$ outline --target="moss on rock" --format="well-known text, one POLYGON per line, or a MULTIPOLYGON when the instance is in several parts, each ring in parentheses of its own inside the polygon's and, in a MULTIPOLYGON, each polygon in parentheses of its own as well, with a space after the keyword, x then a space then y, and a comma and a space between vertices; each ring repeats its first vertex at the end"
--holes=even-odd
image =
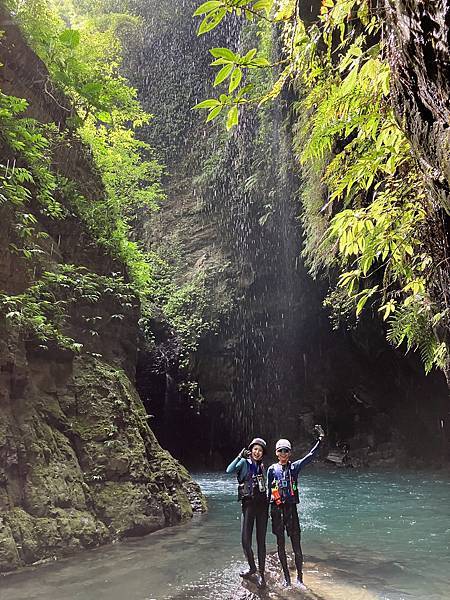
MULTIPOLYGON (((162 449, 148 426, 144 408, 130 380, 122 369, 96 358, 83 355, 73 359, 68 378, 51 387, 41 378, 35 379, 29 375, 36 371, 33 356, 29 354, 25 377, 24 395, 14 403, 0 402, 0 413, 2 425, 0 453, 0 497, 4 517, 0 525, 0 570, 8 570, 43 559, 65 555, 127 536, 143 535, 190 518, 194 510, 204 510, 205 504, 199 488, 181 465, 162 449)), ((11 395, 11 389, 3 388, 4 393, 11 395)))
MULTIPOLYGON (((136 365, 139 307, 133 303, 121 308, 122 319, 110 319, 122 305, 119 299, 102 297, 95 305, 95 316, 107 324, 94 337, 86 331, 85 308, 81 302, 73 306, 68 326, 70 336, 84 345, 82 354, 76 356, 52 343, 40 344, 24 331, 14 328, 0 316, 0 572, 48 558, 62 556, 114 540, 126 535, 141 535, 192 516, 193 507, 204 508, 204 502, 200 490, 178 463, 162 450, 148 426, 144 408, 132 382, 136 365)), ((44 122, 64 122, 53 96, 46 94, 43 86, 48 77, 44 66, 26 44, 9 17, 0 8, 0 27, 5 33, 2 39, 2 55, 7 68, 1 70, 3 92, 27 98, 29 106, 27 114, 44 122)), ((60 220, 47 219, 30 201, 28 209, 35 214, 38 229, 47 234, 46 247, 53 249, 45 257, 45 268, 52 270, 58 262, 86 267, 92 274, 113 276, 126 270, 97 246, 84 225, 74 215, 60 220)), ((13 224, 11 211, 2 206, 0 210, 0 291, 9 294, 22 293, 42 268, 35 271, 16 253, 11 252, 13 224)), ((73 141, 59 148, 58 167, 94 200, 104 192, 79 142, 73 141)), ((15 153, 2 146, 4 158, 14 160, 15 153)))
POLYGON ((111 537, 106 526, 102 522, 86 511, 78 511, 74 509, 53 509, 48 517, 34 517, 21 508, 17 507, 7 513, 5 519, 11 529, 19 559, 15 565, 9 565, 9 568, 23 564, 28 564, 51 557, 68 555, 82 548, 94 547, 111 540, 111 537))
POLYGON ((21 563, 15 540, 12 534, 11 527, 7 524, 3 518, 0 518, 0 571, 9 570, 18 567, 21 563))

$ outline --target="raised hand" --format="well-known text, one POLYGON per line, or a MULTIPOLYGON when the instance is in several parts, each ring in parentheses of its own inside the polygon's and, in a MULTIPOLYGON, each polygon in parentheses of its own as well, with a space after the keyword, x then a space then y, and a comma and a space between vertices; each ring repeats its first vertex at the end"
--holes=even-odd
POLYGON ((325 433, 321 425, 320 424, 316 424, 314 427, 314 431, 318 437, 319 440, 321 440, 325 437, 325 433))
POLYGON ((251 453, 248 449, 244 447, 239 454, 240 458, 247 459, 250 457, 251 453))

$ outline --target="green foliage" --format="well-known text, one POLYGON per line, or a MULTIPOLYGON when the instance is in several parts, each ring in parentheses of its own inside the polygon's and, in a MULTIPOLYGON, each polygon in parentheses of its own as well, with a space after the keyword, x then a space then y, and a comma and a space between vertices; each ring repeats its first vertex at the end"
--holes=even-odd
MULTIPOLYGON (((31 336, 39 340, 44 347, 50 341, 54 341, 64 348, 77 352, 81 351, 83 346, 65 333, 67 329, 71 307, 82 304, 94 305, 110 294, 127 310, 137 303, 137 298, 131 286, 127 284, 119 274, 115 274, 111 277, 91 273, 85 268, 68 264, 57 266, 56 271, 47 271, 23 293, 12 296, 0 293, 0 312, 6 319, 7 327, 25 336, 31 336)), ((87 317, 85 323, 91 335, 98 335, 99 317, 94 317, 95 323, 90 323, 87 317)), ((122 314, 111 315, 111 318, 123 318, 122 314)))
POLYGON ((243 79, 245 70, 248 70, 269 67, 271 63, 263 56, 256 56, 259 51, 255 48, 248 51, 244 56, 233 52, 227 48, 213 48, 209 51, 215 59, 211 64, 213 66, 221 66, 214 79, 214 88, 228 80, 227 87, 228 95, 224 93, 220 94, 219 99, 208 99, 197 104, 193 109, 208 109, 209 113, 206 122, 208 122, 218 117, 225 107, 227 111, 226 125, 228 130, 238 124, 238 108, 239 104, 250 102, 247 96, 254 87, 254 83, 249 83, 243 86, 237 91, 243 79))
MULTIPOLYGON (((75 109, 74 123, 83 140, 90 146, 95 163, 100 172, 107 193, 105 200, 93 202, 76 194, 75 190, 70 194, 73 204, 99 241, 126 263, 132 276, 142 272, 145 259, 135 243, 130 241, 127 221, 136 206, 154 209, 163 197, 160 182, 162 167, 152 158, 149 146, 136 138, 134 129, 149 121, 150 117, 142 109, 136 98, 136 92, 119 73, 121 62, 121 45, 115 33, 118 23, 117 14, 101 20, 101 26, 93 19, 79 17, 75 5, 67 1, 63 7, 77 23, 78 29, 69 29, 56 10, 62 3, 43 0, 23 2, 11 0, 9 6, 36 51, 45 62, 52 78, 48 85, 56 84, 70 98, 75 109)), ((71 183, 61 180, 60 184, 66 192, 71 183)), ((137 284, 147 277, 136 277, 137 284)), ((46 172, 51 172, 47 163, 46 172)))
MULTIPOLYGON (((143 111, 137 99, 136 92, 120 74, 122 48, 116 32, 119 23, 127 19, 133 23, 134 18, 123 15, 107 15, 89 18, 78 15, 76 7, 67 0, 64 4, 65 12, 70 7, 77 29, 67 28, 65 22, 58 16, 57 9, 62 4, 56 0, 31 0, 25 3, 14 0, 10 0, 9 4, 33 47, 45 63, 51 75, 51 81, 70 97, 75 113, 73 120, 81 137, 91 148, 94 161, 100 172, 107 192, 107 204, 99 210, 107 210, 112 222, 116 219, 125 219, 130 213, 130 208, 138 205, 154 209, 163 197, 160 182, 162 168, 151 156, 152 151, 150 147, 136 138, 135 129, 149 122, 151 116, 143 111)), ((119 221, 116 234, 120 233, 121 225, 119 221)))
MULTIPOLYGON (((242 54, 234 52, 227 48, 211 48, 210 52, 214 59, 210 65, 219 68, 214 80, 214 88, 224 84, 227 88, 227 93, 222 93, 216 98, 212 98, 198 103, 193 109, 205 109, 209 110, 206 122, 214 120, 225 110, 226 114, 226 127, 228 131, 239 123, 239 105, 262 103, 268 100, 267 92, 273 93, 272 86, 265 90, 255 84, 255 78, 250 77, 253 71, 271 69, 273 66, 266 55, 264 46, 258 48, 253 48, 242 54)), ((193 15, 205 15, 199 29, 199 35, 215 28, 227 14, 245 15, 248 20, 253 20, 253 17, 260 17, 264 14, 269 14, 273 3, 271 0, 255 2, 229 0, 222 2, 205 2, 193 15)), ((265 21, 270 21, 265 17, 265 21)))
POLYGON ((217 27, 222 21, 227 14, 236 14, 238 17, 242 15, 249 20, 252 20, 255 16, 260 17, 269 14, 274 3, 273 0, 208 0, 199 6, 193 15, 203 17, 198 30, 198 34, 201 35, 217 27))
POLYGON ((439 314, 442 328, 449 330, 448 314, 430 290, 436 283, 437 266, 424 233, 434 211, 419 168, 403 131, 395 119, 389 99, 390 69, 384 58, 381 21, 368 0, 323 0, 317 20, 307 27, 298 16, 296 1, 290 0, 260 4, 224 0, 204 3, 194 14, 202 17, 199 35, 213 29, 230 13, 252 19, 259 16, 272 23, 283 22, 284 59, 280 64, 281 70, 269 90, 255 94, 245 79, 248 70, 257 67, 273 69, 274 65, 267 61, 259 66, 251 63, 259 58, 254 49, 239 56, 224 47, 210 50, 216 59, 212 64, 221 68, 215 79, 216 86, 228 82, 228 93, 199 103, 195 108, 209 109, 208 122, 227 109, 227 129, 237 124, 239 105, 262 104, 277 97, 287 84, 294 84, 300 97, 295 106, 298 122, 294 129, 296 150, 305 175, 302 197, 302 220, 306 235, 304 255, 313 275, 317 275, 323 268, 338 267, 340 275, 335 295, 340 297, 338 304, 345 314, 352 305, 357 318, 366 305, 376 306, 389 326, 388 339, 396 345, 406 342, 406 348, 419 348, 427 371, 434 365, 440 368, 448 361, 448 347, 434 333, 433 320, 439 314), (417 316, 416 327, 409 326, 417 316), (235 71, 237 84, 231 81, 235 71))
POLYGON ((84 142, 91 148, 95 164, 101 172, 108 199, 108 210, 123 216, 130 213, 130 209, 141 207, 157 210, 160 202, 164 197, 160 181, 163 168, 157 161, 151 158, 152 150, 148 144, 136 138, 132 129, 121 127, 111 127, 95 124, 93 119, 88 119, 80 130, 80 134, 84 142), (145 158, 150 155, 150 159, 145 158))
POLYGON ((0 93, 0 141, 11 150, 11 159, 1 165, 0 183, 1 187, 0 198, 0 203, 9 202, 16 207, 21 207, 28 202, 31 197, 31 189, 35 189, 35 195, 44 213, 52 217, 60 217, 62 209, 60 204, 55 200, 54 195, 56 187, 56 180, 50 169, 51 158, 49 141, 45 133, 50 134, 53 128, 47 126, 47 132, 36 120, 22 116, 28 106, 26 100, 0 93))
MULTIPOLYGON (((407 349, 419 348, 427 373, 433 365, 442 368, 446 345, 437 341, 430 323, 439 307, 432 299, 428 290, 433 277, 433 260, 424 243, 423 230, 432 210, 418 166, 412 156, 407 139, 395 120, 389 101, 389 67, 381 58, 381 45, 372 42, 374 32, 379 26, 378 21, 362 11, 366 3, 361 1, 330 1, 322 9, 321 42, 326 44, 326 50, 319 53, 317 30, 314 25, 309 31, 301 27, 297 31, 297 67, 304 65, 297 78, 298 87, 306 91, 298 109, 309 114, 298 134, 297 148, 300 160, 312 173, 321 173, 321 185, 325 187, 327 199, 316 215, 327 211, 326 230, 320 239, 316 236, 314 259, 316 265, 338 265, 341 274, 338 283, 354 302, 356 318, 366 306, 376 306, 389 326, 387 338, 397 345, 405 341, 407 349), (347 35, 351 21, 359 20, 359 34, 356 38, 347 35), (416 327, 406 327, 418 314, 418 305, 423 307, 416 327), (336 28, 340 36, 340 44, 334 48, 336 28), (403 324, 403 334, 398 335, 403 324)), ((312 212, 308 204, 309 197, 303 196, 303 205, 312 212)))
POLYGON ((43 253, 42 240, 49 236, 39 228, 37 217, 30 211, 29 202, 34 197, 42 214, 52 218, 62 218, 63 208, 55 197, 57 182, 51 170, 51 137, 55 135, 57 129, 50 125, 42 126, 34 119, 22 116, 27 108, 27 102, 23 99, 6 95, 0 92, 0 144, 6 150, 5 155, 10 157, 4 159, 0 165, 0 204, 10 205, 13 216, 13 239, 10 244, 11 251, 29 260, 38 260, 43 253))
MULTIPOLYGON (((44 214, 61 217, 75 213, 86 225, 96 242, 125 265, 132 285, 126 285, 121 277, 107 278, 85 271, 81 267, 60 265, 53 271, 48 271, 48 259, 42 262, 47 270, 21 295, 1 295, 2 312, 11 328, 36 337, 44 343, 54 340, 64 347, 79 351, 82 347, 65 333, 70 327, 70 312, 77 302, 98 302, 106 294, 111 294, 121 303, 136 303, 135 295, 147 309, 157 304, 167 310, 167 319, 180 330, 178 336, 187 349, 194 347, 195 341, 207 328, 200 314, 207 303, 199 301, 205 287, 182 288, 174 283, 174 275, 168 264, 154 253, 145 253, 137 242, 133 241, 131 224, 137 213, 142 215, 147 210, 156 210, 164 196, 160 181, 163 168, 154 158, 151 147, 136 137, 137 128, 149 123, 151 116, 143 111, 137 99, 136 92, 120 74, 122 55, 119 31, 135 26, 138 20, 130 15, 102 12, 107 3, 84 0, 79 6, 70 0, 7 0, 8 7, 20 25, 30 44, 47 66, 51 77, 45 82, 45 90, 70 113, 69 124, 89 148, 94 164, 102 178, 105 194, 97 189, 94 197, 81 194, 76 182, 56 172, 52 167, 53 153, 59 145, 70 146, 73 142, 73 130, 60 132, 56 126, 41 126, 34 120, 21 117, 27 106, 26 100, 0 95, 0 134, 2 142, 16 158, 3 166, 1 200, 13 208, 18 242, 10 247, 25 256, 38 274, 42 269, 35 259, 42 250, 37 242, 45 234, 39 230, 38 220, 26 205, 36 196, 44 214), (70 105, 55 92, 55 86, 69 98, 70 105), (62 205, 52 197, 57 192, 62 205)), ((97 329, 91 324, 92 336, 97 329)))
MULTIPOLYGON (((128 121, 137 126, 148 121, 149 117, 142 109, 136 97, 136 92, 120 74, 121 58, 121 45, 115 33, 116 21, 111 17, 109 24, 99 27, 95 19, 79 18, 75 21, 76 27, 67 28, 66 24, 57 11, 59 4, 58 0, 28 0, 24 3, 20 0, 8 0, 7 5, 19 23, 31 45, 46 65, 50 73, 51 83, 55 84, 71 99, 78 123, 84 121, 92 113, 99 121, 113 122, 113 116, 118 125, 128 121)), ((72 12, 76 15, 76 4, 72 8, 72 12)))
POLYGON ((200 337, 206 333, 213 331, 217 324, 216 322, 211 320, 206 317, 208 311, 209 301, 209 294, 208 289, 205 284, 205 279, 204 274, 199 274, 196 279, 175 290, 167 299, 163 309, 165 315, 180 337, 185 351, 184 356, 187 359, 187 353, 194 352, 197 348, 200 337))
POLYGON ((418 349, 427 374, 434 367, 444 369, 446 366, 448 350, 445 342, 439 340, 435 333, 434 328, 438 323, 448 317, 448 312, 433 315, 431 308, 419 298, 411 303, 406 307, 402 305, 389 320, 390 328, 387 336, 389 341, 397 347, 405 343, 407 350, 414 349, 418 349))

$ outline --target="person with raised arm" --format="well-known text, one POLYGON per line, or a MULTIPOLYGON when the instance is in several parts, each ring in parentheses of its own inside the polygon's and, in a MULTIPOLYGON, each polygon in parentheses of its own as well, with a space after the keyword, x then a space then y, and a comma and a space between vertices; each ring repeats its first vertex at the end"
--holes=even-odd
POLYGON ((311 462, 318 453, 321 442, 325 436, 323 429, 320 425, 316 425, 314 429, 318 439, 308 454, 299 460, 292 462, 290 460, 292 448, 290 441, 286 439, 279 439, 276 443, 275 451, 278 462, 269 467, 267 473, 267 486, 270 503, 270 512, 272 524, 272 532, 276 535, 278 555, 283 570, 285 587, 291 587, 291 579, 287 561, 284 530, 290 538, 294 553, 297 572, 297 579, 294 585, 300 589, 306 589, 303 580, 303 557, 301 545, 301 532, 297 508, 299 501, 298 476, 302 468, 311 462))

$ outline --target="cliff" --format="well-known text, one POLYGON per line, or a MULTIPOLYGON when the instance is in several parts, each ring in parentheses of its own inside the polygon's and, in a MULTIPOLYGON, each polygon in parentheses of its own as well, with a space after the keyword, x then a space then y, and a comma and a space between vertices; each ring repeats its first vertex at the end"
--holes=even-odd
MULTIPOLYGON (((24 328, 13 328, 2 311, 0 329, 0 571, 5 571, 46 558, 65 555, 127 536, 142 535, 189 518, 195 510, 204 510, 204 501, 199 489, 182 466, 160 447, 148 424, 148 416, 134 386, 138 336, 139 302, 128 285, 124 267, 96 243, 65 197, 65 190, 56 190, 66 214, 63 219, 54 219, 45 214, 35 197, 35 189, 30 185, 31 198, 25 210, 34 217, 36 232, 45 233, 46 237, 39 236, 39 262, 34 264, 16 249, 20 244, 14 207, 7 204, 0 206, 1 240, 0 263, 0 286, 3 298, 29 292, 45 273, 66 273, 65 290, 57 286, 52 291, 49 310, 65 300, 69 312, 63 333, 84 346, 80 354, 50 341, 42 342, 24 328)), ((42 123, 54 123, 67 136, 54 155, 54 170, 72 182, 73 186, 93 202, 103 194, 102 186, 86 151, 66 126, 71 112, 69 101, 52 88, 44 65, 29 48, 6 14, 0 12, 0 29, 6 33, 1 41, 0 59, 4 66, 0 71, 2 93, 25 98, 30 103, 26 114, 42 123)), ((2 138, 2 169, 21 166, 19 153, 7 146, 2 138)))
MULTIPOLYGON (((392 99, 397 118, 405 130, 417 157, 435 207, 435 216, 428 226, 428 241, 438 264, 434 280, 433 298, 446 310, 450 301, 450 136, 449 128, 450 108, 450 74, 449 70, 450 56, 449 40, 450 32, 450 9, 448 3, 442 0, 431 3, 424 3, 413 0, 393 2, 385 0, 388 42, 388 56, 392 72, 392 99)), ((442 340, 449 340, 450 321, 446 318, 437 335, 442 340)), ((447 364, 446 373, 447 381, 450 385, 450 365, 447 364)))
MULTIPOLYGON (((259 114, 242 113, 239 127, 227 137, 219 126, 206 125, 191 106, 210 95, 209 46, 238 47, 242 33, 230 20, 210 36, 198 38, 191 17, 196 1, 182 2, 173 13, 166 9, 170 3, 160 0, 157 10, 165 15, 164 26, 157 26, 140 3, 145 35, 134 38, 128 48, 128 70, 146 108, 155 115, 155 129, 142 132, 145 139, 166 150, 164 157, 168 165, 168 198, 154 221, 144 225, 148 247, 164 249, 169 239, 175 241, 182 259, 178 264, 180 277, 190 280, 199 269, 211 267, 216 275, 209 280, 210 309, 220 321, 217 333, 203 337, 190 365, 205 400, 198 416, 193 414, 186 432, 186 412, 180 410, 176 419, 170 412, 171 402, 161 405, 159 415, 167 415, 171 425, 185 434, 172 442, 177 455, 221 465, 223 455, 234 452, 250 436, 291 436, 300 447, 308 448, 312 425, 319 421, 327 425, 330 446, 346 440, 359 462, 369 464, 447 461, 447 438, 439 424, 447 413, 447 388, 441 373, 426 377, 416 356, 405 357, 385 342, 382 324, 372 315, 365 316, 354 329, 333 331, 322 302, 326 293, 327 281, 312 281, 301 259, 302 235, 298 219, 297 191, 303 176, 291 153, 291 125, 286 107, 294 100, 285 96, 278 105, 259 114), (173 45, 174 30, 179 44, 173 45)), ((277 38, 270 42, 275 51, 277 38)), ((161 436, 165 427, 161 416, 161 436)), ((145 395, 145 382, 139 390, 145 395)))
POLYGON ((449 35, 450 10, 447 2, 440 0, 427 4, 414 0, 403 0, 394 2, 385 0, 389 41, 389 59, 393 74, 393 84, 392 97, 399 121, 405 127, 417 153, 421 156, 423 167, 427 174, 443 207, 450 211, 449 190, 450 176, 449 139, 450 89, 449 64, 450 60, 449 35))

